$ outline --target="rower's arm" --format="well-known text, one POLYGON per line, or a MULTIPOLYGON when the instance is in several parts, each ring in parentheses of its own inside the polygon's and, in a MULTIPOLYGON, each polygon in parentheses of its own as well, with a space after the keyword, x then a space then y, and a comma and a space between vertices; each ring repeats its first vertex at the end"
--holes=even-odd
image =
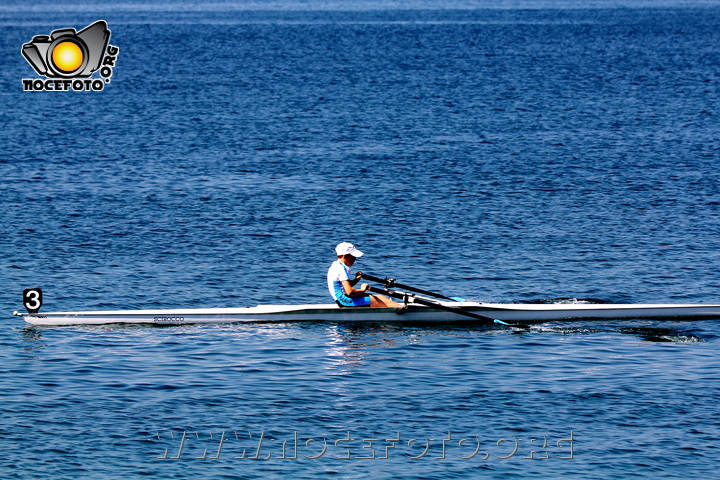
POLYGON ((369 286, 368 284, 362 284, 360 289, 355 289, 352 285, 357 282, 357 278, 352 284, 350 280, 341 281, 344 291, 347 296, 352 298, 357 297, 361 297, 369 294, 368 293, 367 290, 369 286))

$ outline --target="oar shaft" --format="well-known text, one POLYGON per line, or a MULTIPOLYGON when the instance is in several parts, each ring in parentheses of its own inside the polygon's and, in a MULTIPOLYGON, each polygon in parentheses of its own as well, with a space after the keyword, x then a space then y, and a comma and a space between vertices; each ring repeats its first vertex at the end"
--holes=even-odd
POLYGON ((436 293, 424 290, 410 286, 396 283, 394 279, 384 279, 363 273, 362 272, 361 277, 384 285, 388 288, 395 288, 395 287, 434 297, 443 299, 451 301, 456 301, 449 297, 436 293))
MULTIPOLYGON (((449 306, 436 302, 419 298, 412 296, 412 303, 416 303, 427 306, 436 308, 469 317, 488 322, 494 322, 492 318, 466 311, 459 308, 449 306)), ((389 296, 400 299, 406 298, 407 294, 400 293, 381 289, 375 287, 369 286, 368 291, 389 296)), ((362 277, 365 277, 364 273, 362 277)))

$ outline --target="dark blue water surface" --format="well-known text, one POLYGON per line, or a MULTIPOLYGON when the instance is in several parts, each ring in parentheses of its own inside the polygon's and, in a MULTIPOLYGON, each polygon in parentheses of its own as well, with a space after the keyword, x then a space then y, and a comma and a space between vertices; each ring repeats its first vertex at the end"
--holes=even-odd
POLYGON ((671 8, 566 8, 559 2, 518 2, 519 8, 481 8, 482 4, 383 3, 361 2, 355 11, 340 3, 277 3, 235 4, 12 4, 0 8, 0 257, 2 328, 0 347, 0 470, 3 478, 101 479, 156 478, 709 478, 716 474, 720 449, 720 321, 669 321, 555 322, 522 333, 470 324, 251 324, 162 327, 143 326, 29 327, 11 311, 21 309, 22 288, 42 287, 47 311, 64 310, 242 306, 330 302, 324 279, 336 243, 350 240, 367 254, 356 265, 364 271, 479 301, 518 302, 572 299, 627 303, 720 303, 720 7, 714 2, 671 8), (120 50, 111 79, 102 92, 23 92, 22 78, 39 78, 20 53, 23 43, 59 28, 80 28, 105 19, 120 50))

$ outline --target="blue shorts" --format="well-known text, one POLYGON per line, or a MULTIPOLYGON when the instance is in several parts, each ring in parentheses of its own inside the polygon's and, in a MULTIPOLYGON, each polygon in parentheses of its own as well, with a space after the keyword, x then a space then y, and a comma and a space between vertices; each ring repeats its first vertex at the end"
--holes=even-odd
POLYGON ((362 307, 370 306, 371 302, 370 296, 354 297, 349 297, 344 294, 339 294, 335 301, 341 306, 349 307, 353 306, 362 307))

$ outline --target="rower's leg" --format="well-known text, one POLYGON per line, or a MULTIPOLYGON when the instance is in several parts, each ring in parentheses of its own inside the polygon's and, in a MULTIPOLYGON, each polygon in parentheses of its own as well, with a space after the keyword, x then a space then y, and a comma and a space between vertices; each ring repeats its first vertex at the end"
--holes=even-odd
POLYGON ((370 307, 399 307, 400 305, 392 300, 384 296, 378 295, 370 295, 371 300, 370 307))

